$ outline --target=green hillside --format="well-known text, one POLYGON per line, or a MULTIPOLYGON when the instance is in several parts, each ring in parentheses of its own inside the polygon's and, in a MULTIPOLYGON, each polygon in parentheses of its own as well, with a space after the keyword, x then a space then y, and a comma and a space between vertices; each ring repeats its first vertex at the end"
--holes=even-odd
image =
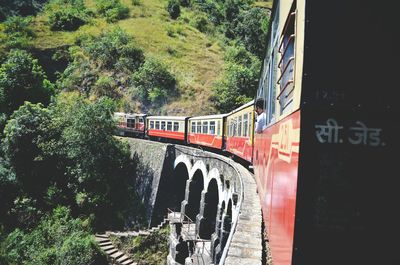
MULTIPOLYGON (((256 57, 262 58, 263 46, 263 36, 266 32, 268 11, 273 1, 232 0, 226 1, 194 0, 63 0, 36 0, 38 9, 25 19, 29 22, 17 20, 9 23, 10 17, 0 25, 0 59, 6 57, 11 48, 22 48, 28 50, 37 59, 51 81, 58 84, 58 90, 70 91, 77 87, 89 86, 89 98, 94 99, 104 95, 111 96, 118 100, 120 110, 128 112, 150 112, 154 114, 183 115, 201 115, 227 111, 251 99, 254 95, 261 63, 256 57), (92 46, 105 34, 119 29, 130 38, 127 42, 113 44, 116 51, 120 50, 122 45, 135 47, 143 52, 145 61, 154 60, 164 66, 174 79, 173 92, 152 81, 143 88, 132 77, 138 69, 129 69, 125 72, 115 67, 102 67, 103 63, 98 61, 86 48, 92 46), (180 12, 177 18, 173 19, 167 10, 170 3, 180 5, 180 12), (77 66, 66 74, 64 70, 68 67, 72 64, 88 65, 86 70, 77 66), (118 11, 109 12, 105 10, 114 4, 119 7, 118 11), (82 41, 92 35, 92 42, 82 47, 82 41), (88 70, 93 77, 91 81, 85 76, 78 76, 88 70), (105 86, 114 91, 105 93, 105 86), (257 23, 253 22, 254 16, 258 19, 257 23), (64 72, 63 79, 59 77, 64 72)), ((119 54, 121 60, 131 60, 129 56, 119 54)), ((17 9, 14 13, 19 14, 17 9)))
MULTIPOLYGON (((145 0, 138 6, 134 6, 131 1, 125 0, 121 2, 130 8, 130 17, 111 24, 106 22, 104 18, 96 18, 88 25, 84 25, 74 32, 52 31, 46 23, 48 19, 47 14, 40 14, 34 20, 34 31, 36 35, 34 46, 42 50, 58 48, 67 45, 72 45, 77 37, 86 34, 98 35, 102 30, 106 30, 112 27, 119 26, 135 39, 139 46, 143 48, 146 55, 160 58, 168 64, 177 78, 182 96, 165 108, 168 114, 199 113, 204 113, 216 111, 209 102, 211 85, 223 68, 223 53, 219 44, 214 40, 181 20, 175 21, 170 19, 165 7, 167 1, 159 0, 145 0), (192 104, 193 95, 196 95, 196 104, 192 104), (168 32, 173 32, 174 36, 168 36, 168 32)), ((189 17, 193 15, 193 11, 183 10, 183 16, 189 17)), ((94 1, 89 0, 85 1, 87 7, 94 8, 94 1)))

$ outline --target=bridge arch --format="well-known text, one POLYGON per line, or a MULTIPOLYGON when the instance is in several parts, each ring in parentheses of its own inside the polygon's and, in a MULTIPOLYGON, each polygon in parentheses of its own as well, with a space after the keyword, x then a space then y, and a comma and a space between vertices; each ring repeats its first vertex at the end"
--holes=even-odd
POLYGON ((204 189, 204 178, 203 171, 199 169, 197 169, 194 173, 190 179, 188 193, 188 199, 187 204, 185 208, 185 213, 190 219, 195 220, 197 215, 200 211, 201 201, 201 196, 204 189))
POLYGON ((186 188, 187 182, 189 178, 189 171, 186 164, 184 162, 180 162, 174 166, 174 172, 173 176, 172 181, 173 182, 171 186, 172 190, 171 194, 172 196, 172 203, 171 208, 175 211, 180 211, 182 200, 183 202, 185 198, 186 188))
POLYGON ((204 206, 203 217, 200 221, 200 225, 199 234, 200 238, 205 239, 211 239, 211 235, 215 232, 216 220, 218 211, 219 197, 219 190, 217 182, 214 177, 209 183, 204 199, 204 206))
POLYGON ((174 163, 174 168, 175 170, 176 166, 182 163, 185 164, 188 171, 189 172, 191 171, 192 165, 192 164, 189 158, 187 157, 189 156, 183 155, 182 154, 180 155, 179 156, 175 158, 174 163))

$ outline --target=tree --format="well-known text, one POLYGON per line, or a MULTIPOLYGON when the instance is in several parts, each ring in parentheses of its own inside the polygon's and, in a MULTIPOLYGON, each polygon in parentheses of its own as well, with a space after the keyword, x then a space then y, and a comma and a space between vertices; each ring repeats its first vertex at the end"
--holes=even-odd
POLYGON ((28 52, 21 50, 12 50, 7 57, 5 62, 0 66, 0 112, 10 114, 20 106, 23 105, 24 101, 30 101, 34 103, 41 102, 45 104, 49 104, 50 97, 54 92, 54 85, 46 79, 46 76, 40 65, 38 64, 38 60, 33 58, 28 52))
POLYGON ((167 95, 172 97, 177 94, 175 77, 169 72, 166 65, 160 61, 155 59, 150 58, 146 60, 142 67, 136 72, 132 75, 132 82, 137 97, 139 97, 143 102, 148 103, 152 103, 157 106, 161 105, 163 103, 167 100, 167 95))
POLYGON ((42 104, 34 104, 27 102, 13 113, 4 130, 4 138, 2 142, 4 153, 4 157, 9 164, 15 175, 16 180, 22 190, 30 196, 36 199, 41 199, 46 191, 49 184, 49 179, 48 170, 46 167, 46 161, 43 160, 43 153, 39 146, 47 131, 48 126, 50 122, 50 116, 48 110, 44 108, 42 104))
POLYGON ((58 124, 64 124, 61 134, 60 144, 53 147, 53 154, 62 158, 64 172, 57 181, 67 180, 59 188, 67 194, 73 194, 74 198, 70 198, 70 205, 74 205, 76 211, 87 216, 94 214, 95 220, 94 224, 98 229, 107 226, 113 226, 122 227, 127 217, 136 211, 132 208, 136 200, 134 191, 135 171, 135 163, 130 158, 130 152, 129 147, 113 137, 115 126, 113 115, 115 105, 110 99, 102 98, 98 102, 90 103, 79 97, 72 101, 59 101, 52 107, 54 114, 53 120, 58 124))
POLYGON ((254 96, 258 85, 258 79, 261 63, 259 59, 246 50, 243 46, 239 45, 228 49, 225 56, 225 71, 213 87, 214 100, 215 100, 217 108, 222 112, 228 112, 251 100, 254 96))
POLYGON ((258 58, 263 59, 265 55, 266 35, 269 21, 265 11, 260 8, 255 7, 241 12, 240 13, 238 19, 238 23, 235 29, 235 34, 242 42, 248 51, 249 51, 256 55, 258 58))

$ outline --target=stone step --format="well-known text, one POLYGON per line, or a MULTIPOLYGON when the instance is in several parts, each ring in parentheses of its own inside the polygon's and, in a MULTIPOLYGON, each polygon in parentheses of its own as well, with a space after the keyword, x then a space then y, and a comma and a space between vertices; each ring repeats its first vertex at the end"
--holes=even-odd
POLYGON ((113 254, 119 251, 118 250, 117 248, 113 248, 104 252, 108 255, 109 255, 113 254))
POLYGON ((96 234, 95 236, 98 238, 108 238, 110 237, 106 234, 96 234))
POLYGON ((147 231, 140 230, 139 233, 139 235, 149 235, 151 234, 147 231))
POLYGON ((126 262, 124 261, 130 260, 130 257, 124 254, 123 256, 119 257, 116 261, 119 263, 126 262))
POLYGON ((111 258, 115 260, 124 255, 124 253, 120 251, 118 251, 108 256, 112 257, 111 258))
POLYGON ((129 260, 122 262, 121 265, 136 265, 137 263, 129 259, 129 260))
POLYGON ((101 238, 95 237, 95 241, 98 243, 102 243, 109 242, 111 241, 107 238, 101 238))
POLYGON ((111 241, 107 241, 105 242, 99 243, 99 245, 100 247, 112 245, 112 242, 111 241))
POLYGON ((114 248, 115 247, 111 244, 112 245, 102 246, 100 247, 103 251, 107 251, 114 248))

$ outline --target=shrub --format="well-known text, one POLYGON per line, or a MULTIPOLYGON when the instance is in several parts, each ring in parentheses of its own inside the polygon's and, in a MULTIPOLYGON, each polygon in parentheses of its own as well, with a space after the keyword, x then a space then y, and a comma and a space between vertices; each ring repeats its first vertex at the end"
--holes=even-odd
POLYGON ((58 252, 57 259, 57 264, 62 265, 80 265, 78 264, 87 265, 94 265, 107 264, 100 250, 91 238, 91 236, 81 232, 74 232, 66 238, 58 252))
POLYGON ((78 10, 71 8, 67 8, 65 9, 57 10, 49 15, 49 22, 51 30, 59 30, 72 31, 77 29, 82 25, 84 25, 87 21, 85 17, 82 12, 79 12, 78 10))
POLYGON ((196 14, 193 19, 192 19, 190 24, 201 32, 205 33, 210 31, 211 28, 209 24, 209 19, 203 14, 196 14))
POLYGON ((167 9, 167 10, 169 14, 172 19, 177 19, 180 15, 181 10, 180 9, 180 4, 178 0, 168 0, 167 9))
POLYGON ((51 30, 57 30, 72 31, 78 29, 81 25, 86 24, 89 20, 89 12, 86 8, 84 4, 83 0, 52 0, 46 7, 46 9, 49 14, 49 23, 51 30))
POLYGON ((123 5, 120 1, 121 0, 96 0, 96 5, 97 11, 101 16, 105 17, 107 22, 114 22, 121 19, 127 18, 129 15, 129 8, 123 5))

